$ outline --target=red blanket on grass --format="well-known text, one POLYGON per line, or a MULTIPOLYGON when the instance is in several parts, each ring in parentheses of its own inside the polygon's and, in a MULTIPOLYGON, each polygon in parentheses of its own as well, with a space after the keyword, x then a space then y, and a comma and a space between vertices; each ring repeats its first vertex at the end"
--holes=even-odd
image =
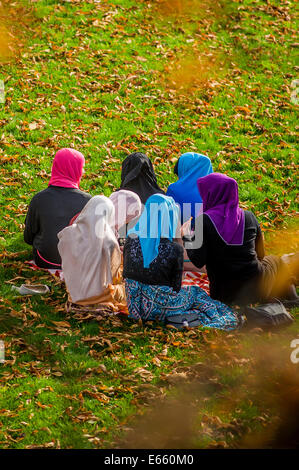
POLYGON ((208 295, 210 295, 209 284, 209 282, 207 274, 198 272, 189 271, 185 271, 183 274, 182 287, 187 286, 194 285, 198 286, 204 290, 208 295))

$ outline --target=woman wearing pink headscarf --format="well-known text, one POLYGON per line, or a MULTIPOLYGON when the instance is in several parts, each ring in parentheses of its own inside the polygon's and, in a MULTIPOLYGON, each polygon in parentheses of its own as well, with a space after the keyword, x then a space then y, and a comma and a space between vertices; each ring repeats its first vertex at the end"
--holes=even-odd
POLYGON ((50 180, 47 189, 40 192, 33 197, 30 203, 25 223, 24 238, 25 242, 33 246, 33 254, 35 263, 40 267, 50 269, 61 269, 61 259, 57 247, 58 241, 57 234, 68 225, 72 217, 82 210, 92 196, 80 190, 79 186, 82 175, 85 162, 84 156, 79 152, 70 148, 63 148, 57 152, 54 158, 50 180))

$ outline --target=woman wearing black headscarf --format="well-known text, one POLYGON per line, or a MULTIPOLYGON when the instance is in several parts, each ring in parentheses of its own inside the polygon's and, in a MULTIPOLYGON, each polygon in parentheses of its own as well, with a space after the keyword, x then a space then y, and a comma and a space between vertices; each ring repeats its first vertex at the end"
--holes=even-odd
POLYGON ((163 190, 159 187, 151 160, 144 154, 139 152, 136 152, 129 155, 122 163, 121 182, 120 189, 130 190, 136 193, 140 198, 142 203, 145 204, 147 199, 152 195, 158 193, 165 194, 163 190))

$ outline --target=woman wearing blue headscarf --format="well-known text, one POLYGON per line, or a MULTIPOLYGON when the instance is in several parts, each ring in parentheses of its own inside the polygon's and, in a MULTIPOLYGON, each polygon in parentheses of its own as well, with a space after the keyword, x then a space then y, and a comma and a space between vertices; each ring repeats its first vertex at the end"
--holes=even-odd
POLYGON ((183 268, 183 247, 175 240, 179 219, 179 209, 173 198, 159 194, 155 194, 147 200, 143 213, 134 227, 129 230, 124 249, 124 266, 123 275, 125 282, 127 302, 130 318, 137 320, 171 322, 178 325, 193 326, 203 326, 228 330, 238 328, 238 318, 230 308, 223 304, 210 298, 205 291, 197 286, 181 287, 183 268))
POLYGON ((128 230, 124 251, 124 276, 142 282, 154 285, 166 285, 172 288, 176 291, 180 290, 181 286, 183 267, 183 249, 181 245, 175 241, 176 232, 179 220, 179 209, 173 198, 158 194, 154 194, 147 201, 144 209, 138 221, 134 227, 128 230))
POLYGON ((211 161, 207 156, 197 153, 187 152, 180 157, 175 166, 174 171, 177 175, 179 179, 168 187, 167 195, 172 197, 180 205, 181 211, 181 222, 184 223, 192 216, 194 220, 199 214, 199 207, 196 207, 196 203, 198 204, 202 203, 202 200, 198 190, 197 183, 198 179, 213 172, 211 161), (184 207, 183 204, 189 204, 189 206, 184 207))

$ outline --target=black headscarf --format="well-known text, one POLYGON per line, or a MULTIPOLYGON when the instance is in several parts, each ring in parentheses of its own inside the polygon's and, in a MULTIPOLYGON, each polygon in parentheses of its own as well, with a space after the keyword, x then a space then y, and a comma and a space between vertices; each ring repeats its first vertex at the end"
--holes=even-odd
POLYGON ((146 200, 152 195, 158 193, 165 194, 158 185, 152 162, 145 154, 139 152, 135 152, 126 157, 122 164, 121 181, 121 185, 119 189, 124 189, 132 191, 139 195, 142 203, 145 204, 146 200))

